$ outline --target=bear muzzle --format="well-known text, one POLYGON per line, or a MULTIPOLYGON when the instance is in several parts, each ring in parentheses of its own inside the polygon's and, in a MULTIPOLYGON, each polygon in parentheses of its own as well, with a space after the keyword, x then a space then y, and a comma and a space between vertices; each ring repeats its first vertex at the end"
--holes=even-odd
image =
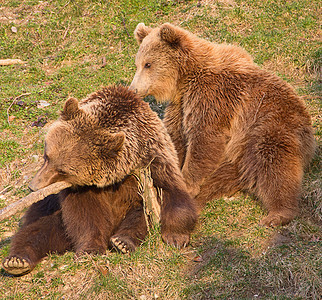
POLYGON ((145 87, 147 86, 142 86, 142 82, 138 79, 139 75, 136 73, 129 87, 129 89, 133 91, 141 97, 144 97, 148 95, 148 88, 145 87))
POLYGON ((44 164, 39 170, 31 181, 29 185, 29 189, 33 191, 36 191, 56 182, 61 181, 64 179, 58 172, 49 166, 48 162, 45 162, 44 164))
POLYGON ((132 87, 132 83, 129 87, 129 91, 130 90, 137 94, 138 92, 137 87, 136 89, 133 85, 132 87))

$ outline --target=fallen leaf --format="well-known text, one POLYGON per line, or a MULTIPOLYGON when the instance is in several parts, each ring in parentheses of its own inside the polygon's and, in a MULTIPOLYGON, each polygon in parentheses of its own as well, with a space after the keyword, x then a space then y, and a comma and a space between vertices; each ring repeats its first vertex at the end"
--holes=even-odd
POLYGON ((320 238, 313 235, 312 239, 311 237, 311 242, 319 242, 320 240, 320 238))
POLYGON ((193 261, 196 262, 202 262, 203 261, 202 256, 197 256, 195 257, 194 257, 193 261))
POLYGON ((107 276, 108 272, 108 270, 106 266, 96 265, 98 266, 96 266, 98 270, 103 276, 107 276))
POLYGON ((8 117, 9 122, 12 122, 15 118, 16 117, 12 115, 8 117))
POLYGON ((104 55, 102 58, 102 63, 101 68, 105 67, 107 64, 106 58, 104 55))

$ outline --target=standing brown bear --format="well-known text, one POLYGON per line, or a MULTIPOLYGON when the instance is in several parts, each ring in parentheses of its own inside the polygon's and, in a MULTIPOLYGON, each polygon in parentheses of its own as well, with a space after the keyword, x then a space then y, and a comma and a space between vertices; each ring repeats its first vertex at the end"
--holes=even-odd
POLYGON ((304 167, 308 164, 314 152, 314 139, 309 115, 302 100, 297 96, 293 88, 278 77, 259 68, 244 50, 236 46, 224 44, 216 44, 199 38, 187 31, 170 24, 165 24, 153 29, 139 23, 134 33, 140 46, 136 58, 137 70, 131 85, 141 96, 152 95, 159 101, 170 101, 165 113, 164 122, 177 150, 179 157, 179 164, 191 194, 201 206, 212 199, 232 194, 240 190, 247 190, 259 196, 269 213, 262 221, 263 225, 272 226, 288 223, 297 213, 304 167))
POLYGON ((22 227, 13 238, 9 255, 3 262, 4 269, 9 273, 19 275, 29 272, 48 252, 62 253, 67 250, 73 250, 77 252, 104 252, 110 244, 124 252, 133 251, 147 234, 146 222, 144 216, 142 200, 138 193, 138 182, 132 174, 134 170, 150 165, 151 174, 155 187, 162 188, 161 219, 161 232, 163 240, 169 244, 179 247, 189 244, 189 236, 194 227, 197 217, 196 211, 179 168, 175 148, 162 122, 146 103, 131 91, 124 87, 109 87, 93 94, 80 102, 73 98, 66 101, 60 119, 50 127, 45 140, 44 164, 33 179, 30 186, 34 191, 59 181, 65 181, 72 184, 71 188, 63 190, 57 195, 52 195, 32 205, 25 215, 22 227))

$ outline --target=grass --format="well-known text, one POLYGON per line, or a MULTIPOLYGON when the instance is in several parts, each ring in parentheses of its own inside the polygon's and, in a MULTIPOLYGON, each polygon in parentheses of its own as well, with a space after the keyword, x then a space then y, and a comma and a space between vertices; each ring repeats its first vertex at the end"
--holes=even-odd
MULTIPOLYGON (((106 255, 76 257, 70 252, 60 256, 52 254, 36 267, 32 273, 20 278, 14 278, 0 273, 0 298, 5 299, 201 299, 318 299, 322 293, 321 259, 322 185, 321 159, 322 155, 321 136, 321 81, 320 0, 280 1, 236 1, 232 0, 204 1, 147 0, 111 1, 67 1, 3 0, 0 5, 0 58, 20 58, 27 64, 0 67, 0 208, 28 194, 27 185, 41 164, 45 127, 56 119, 63 103, 69 95, 81 98, 105 85, 117 83, 129 84, 135 72, 134 59, 138 47, 132 35, 135 26, 140 22, 153 26, 166 22, 177 24, 211 41, 240 44, 252 54, 256 62, 264 68, 276 73, 295 87, 306 103, 311 114, 318 147, 316 155, 305 175, 301 205, 301 215, 288 225, 277 229, 263 228, 257 225, 265 213, 258 202, 250 196, 240 194, 230 198, 219 199, 209 204, 203 212, 189 248, 177 250, 162 244, 158 230, 154 230, 137 252, 130 256, 111 252, 106 255), (51 105, 41 108, 39 100, 44 100, 51 105)), ((11 237, 18 228, 22 212, 0 223, 0 259, 7 255, 11 237)), ((154 102, 152 106, 162 117, 163 107, 154 102)))

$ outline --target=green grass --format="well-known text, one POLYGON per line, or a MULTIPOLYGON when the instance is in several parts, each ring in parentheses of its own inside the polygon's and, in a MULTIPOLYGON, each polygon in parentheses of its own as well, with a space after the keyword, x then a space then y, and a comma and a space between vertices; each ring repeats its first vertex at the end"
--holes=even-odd
MULTIPOLYGON (((211 41, 239 44, 252 54, 256 62, 264 68, 276 73, 295 87, 306 103, 311 114, 318 147, 316 155, 305 175, 301 205, 301 215, 289 225, 275 229, 259 227, 258 222, 266 214, 260 204, 250 196, 239 194, 232 198, 219 199, 209 204, 202 213, 198 226, 187 249, 177 250, 163 244, 158 231, 154 230, 137 252, 130 256, 112 252, 105 255, 76 257, 70 252, 60 256, 52 254, 36 267, 32 273, 20 278, 13 278, 0 272, 0 299, 9 299, 137 299, 318 299, 322 293, 321 270, 321 224, 322 220, 321 163, 322 152, 321 139, 321 64, 322 50, 319 32, 321 9, 319 0, 281 1, 235 1, 231 0, 209 1, 189 1, 164 0, 160 1, 135 0, 125 1, 66 1, 3 0, 0 5, 0 58, 20 58, 27 64, 0 67, 0 208, 16 201, 28 192, 27 185, 41 164, 44 134, 47 127, 33 126, 38 121, 50 123, 58 117, 60 109, 68 96, 81 98, 105 85, 114 84, 129 84, 135 72, 134 59, 138 48, 132 33, 139 22, 154 26, 168 21, 181 26, 211 41), (51 105, 44 108, 37 106, 40 100, 46 100, 51 105), (17 34, 10 30, 13 26, 17 28, 17 34)), ((0 258, 7 256, 11 237, 17 229, 22 212, 0 223, 0 258)), ((153 108, 162 116, 164 107, 147 98, 153 108)))

